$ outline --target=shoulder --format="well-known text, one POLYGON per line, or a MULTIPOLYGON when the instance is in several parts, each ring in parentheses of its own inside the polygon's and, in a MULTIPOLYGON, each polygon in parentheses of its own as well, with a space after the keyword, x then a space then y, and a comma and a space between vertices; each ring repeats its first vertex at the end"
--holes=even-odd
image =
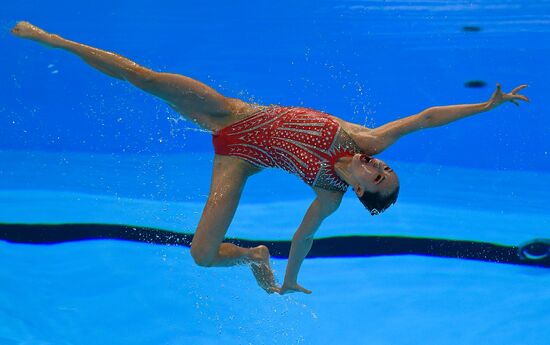
POLYGON ((387 146, 388 133, 385 127, 370 128, 336 118, 334 119, 339 122, 341 128, 359 148, 362 153, 369 155, 375 155, 381 153, 387 146))

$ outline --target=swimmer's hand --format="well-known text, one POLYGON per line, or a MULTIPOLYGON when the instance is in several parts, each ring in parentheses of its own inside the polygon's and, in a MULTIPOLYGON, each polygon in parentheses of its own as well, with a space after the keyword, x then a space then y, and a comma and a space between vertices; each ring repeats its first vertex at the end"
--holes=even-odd
POLYGON ((493 109, 499 106, 504 103, 509 101, 513 103, 517 106, 519 106, 518 99, 526 102, 530 102, 530 100, 525 96, 516 93, 527 87, 526 83, 515 88, 509 93, 503 93, 501 89, 501 85, 497 82, 495 91, 488 102, 487 100, 487 109, 493 109))
POLYGON ((308 294, 312 294, 312 291, 305 288, 296 283, 289 283, 285 282, 276 292, 282 295, 290 293, 300 292, 308 294))

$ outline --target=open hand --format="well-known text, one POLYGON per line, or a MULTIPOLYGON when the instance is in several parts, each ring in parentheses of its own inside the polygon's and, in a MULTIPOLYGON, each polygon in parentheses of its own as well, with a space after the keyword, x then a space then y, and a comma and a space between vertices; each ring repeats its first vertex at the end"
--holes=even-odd
POLYGON ((508 101, 512 102, 517 106, 519 106, 518 99, 527 102, 531 102, 526 96, 518 94, 517 93, 528 86, 525 84, 521 85, 515 88, 509 93, 502 93, 500 82, 496 84, 496 89, 491 98, 488 102, 489 108, 494 108, 508 101))
POLYGON ((291 284, 287 283, 283 283, 283 284, 276 292, 282 295, 290 293, 300 292, 308 294, 312 294, 312 291, 305 288, 296 283, 291 284))

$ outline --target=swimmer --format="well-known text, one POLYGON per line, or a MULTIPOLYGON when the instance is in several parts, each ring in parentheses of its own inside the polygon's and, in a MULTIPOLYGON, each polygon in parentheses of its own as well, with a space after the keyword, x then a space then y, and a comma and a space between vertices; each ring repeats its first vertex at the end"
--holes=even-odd
POLYGON ((213 133, 214 158, 210 192, 192 241, 191 254, 196 264, 206 267, 245 264, 249 265, 259 285, 267 292, 283 294, 294 292, 312 293, 298 283, 298 272, 313 243, 313 236, 325 218, 337 210, 349 185, 371 215, 378 215, 396 202, 400 185, 396 173, 383 161, 372 156, 380 154, 400 138, 415 131, 444 125, 466 117, 491 110, 508 101, 518 105, 520 101, 530 101, 526 96, 517 93, 528 85, 521 85, 504 94, 499 83, 489 100, 481 103, 430 107, 416 114, 393 121, 376 128, 368 128, 313 109, 273 105, 269 106, 248 103, 239 99, 226 97, 201 82, 182 75, 153 71, 117 54, 68 40, 58 35, 49 33, 27 22, 19 22, 11 31, 16 36, 32 40, 51 48, 61 49, 77 55, 92 67, 114 78, 126 81, 163 100, 185 118, 213 133), (292 239, 290 252, 283 283, 278 287, 271 267, 268 247, 262 245, 252 248, 244 248, 222 241, 236 211, 246 179, 268 167, 278 167, 296 175, 312 188, 316 195, 292 239))

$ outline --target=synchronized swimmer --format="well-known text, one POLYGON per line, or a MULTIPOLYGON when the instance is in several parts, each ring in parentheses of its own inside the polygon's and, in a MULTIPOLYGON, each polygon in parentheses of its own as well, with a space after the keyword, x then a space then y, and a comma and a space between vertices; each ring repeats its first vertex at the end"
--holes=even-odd
POLYGON ((313 243, 313 237, 324 219, 337 210, 349 185, 371 215, 378 215, 396 202, 400 185, 396 174, 383 160, 372 157, 382 152, 403 136, 422 129, 441 126, 466 117, 491 110, 508 101, 518 105, 518 101, 530 102, 526 96, 517 93, 528 85, 521 85, 504 94, 499 83, 489 100, 481 103, 430 107, 416 114, 393 121, 376 128, 369 128, 345 121, 335 116, 308 108, 275 105, 267 106, 249 103, 239 99, 226 97, 204 84, 183 75, 157 72, 139 65, 119 55, 75 42, 47 32, 27 22, 20 22, 11 30, 14 35, 41 43, 49 47, 62 49, 74 54, 96 69, 114 78, 127 81, 144 91, 160 98, 185 118, 213 133, 213 143, 215 154, 210 191, 191 245, 191 255, 197 264, 204 267, 246 264, 250 266, 259 285, 269 293, 312 292, 298 284, 298 272, 313 243), (312 188, 316 195, 293 237, 283 285, 278 286, 271 268, 268 248, 262 245, 252 248, 245 248, 222 242, 237 208, 247 178, 267 167, 278 167, 296 175, 312 188))

